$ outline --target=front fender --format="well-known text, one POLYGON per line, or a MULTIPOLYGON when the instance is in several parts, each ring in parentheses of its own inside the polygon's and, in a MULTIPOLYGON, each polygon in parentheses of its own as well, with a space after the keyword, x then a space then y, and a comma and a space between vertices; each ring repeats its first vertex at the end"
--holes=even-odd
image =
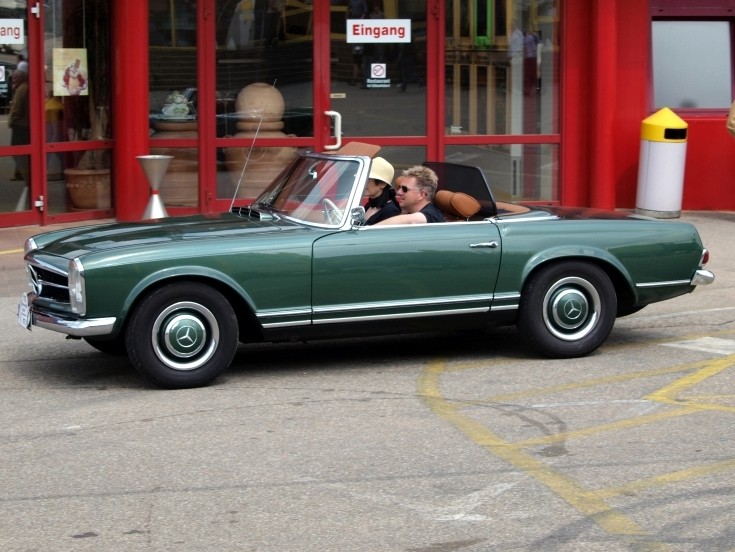
POLYGON ((122 318, 126 318, 131 308, 146 291, 176 280, 191 279, 216 282, 218 287, 225 286, 232 290, 241 297, 252 311, 255 307, 253 299, 237 281, 220 270, 193 265, 184 265, 159 270, 151 273, 139 281, 130 291, 122 305, 122 318))
POLYGON ((252 298, 237 281, 220 270, 194 265, 182 265, 174 267, 157 268, 145 274, 136 271, 128 272, 123 275, 113 269, 92 271, 86 275, 86 292, 88 309, 85 318, 101 318, 114 317, 116 321, 112 333, 116 335, 121 331, 132 308, 149 290, 176 280, 189 279, 215 283, 218 288, 227 287, 240 296, 245 304, 253 309, 254 303, 252 298))

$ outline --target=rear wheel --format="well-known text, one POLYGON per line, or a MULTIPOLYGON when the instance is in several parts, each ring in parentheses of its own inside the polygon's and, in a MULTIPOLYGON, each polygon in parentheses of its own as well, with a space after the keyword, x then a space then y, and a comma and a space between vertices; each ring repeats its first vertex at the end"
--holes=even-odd
POLYGON ((224 296, 212 287, 203 284, 190 282, 177 282, 155 290, 141 300, 132 313, 126 332, 126 343, 131 362, 140 373, 161 386, 172 388, 187 388, 205 385, 221 374, 230 364, 238 346, 238 324, 233 308, 224 296))
POLYGON ((556 264, 543 269, 537 274, 533 275, 523 290, 517 324, 522 337, 531 345, 545 355, 558 358, 578 357, 591 353, 604 343, 613 327, 617 309, 617 299, 614 287, 606 273, 595 265, 576 261, 556 264))

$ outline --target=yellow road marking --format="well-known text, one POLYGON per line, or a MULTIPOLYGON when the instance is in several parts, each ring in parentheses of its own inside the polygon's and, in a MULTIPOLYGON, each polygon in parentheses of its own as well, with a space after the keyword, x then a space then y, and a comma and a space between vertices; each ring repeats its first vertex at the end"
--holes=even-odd
POLYGON ((699 409, 719 409, 734 410, 728 407, 722 407, 719 405, 707 405, 684 399, 679 396, 680 393, 709 378, 723 371, 732 366, 735 361, 735 355, 731 355, 714 361, 710 361, 707 366, 662 388, 655 392, 650 394, 645 398, 658 401, 663 403, 680 405, 684 404, 699 409))
POLYGON ((604 432, 616 431, 653 423, 670 418, 692 414, 697 409, 687 407, 654 414, 638 416, 606 424, 602 424, 595 426, 590 426, 582 429, 564 432, 560 432, 552 435, 524 440, 514 443, 518 446, 526 447, 552 443, 560 441, 566 441, 594 435, 598 435, 604 432))
POLYGON ((589 492, 572 479, 560 473, 526 453, 518 446, 503 440, 481 424, 460 413, 458 406, 442 397, 440 389, 440 378, 446 367, 444 361, 436 361, 429 364, 420 374, 417 384, 419 394, 427 405, 436 415, 450 423, 461 431, 473 441, 501 459, 531 475, 545 485, 581 513, 592 520, 604 530, 609 533, 623 538, 637 550, 669 550, 665 544, 651 541, 644 529, 635 522, 608 504, 593 492, 589 492))
MULTIPOLYGON (((717 400, 730 400, 732 395, 696 394, 686 397, 681 395, 693 387, 733 366, 735 354, 723 358, 709 359, 688 364, 603 377, 495 396, 485 401, 477 400, 450 401, 442 396, 440 386, 441 375, 487 367, 487 363, 477 362, 449 366, 441 359, 431 363, 421 373, 417 385, 420 396, 434 413, 461 431, 474 442, 502 460, 535 478, 577 510, 610 534, 625 540, 636 550, 668 550, 666 543, 656 542, 634 521, 610 505, 606 500, 652 487, 673 484, 686 480, 735 469, 735 459, 680 470, 630 482, 622 486, 590 491, 571 478, 555 470, 523 450, 528 447, 659 422, 668 418, 693 414, 706 410, 718 410, 735 413, 735 407, 713 403, 717 400), (644 399, 678 407, 672 410, 618 421, 513 443, 504 440, 480 423, 461 413, 462 409, 476 405, 509 404, 518 399, 570 391, 684 372, 682 377, 648 395, 644 399)), ((733 334, 732 330, 727 330, 718 334, 733 334)), ((666 339, 659 342, 669 342, 674 340, 666 339)))
POLYGON ((731 470, 735 470, 735 459, 731 459, 707 465, 703 465, 634 481, 622 486, 605 489, 597 489, 596 494, 602 498, 611 498, 622 495, 643 490, 648 488, 675 483, 699 477, 703 477, 720 472, 731 470))
POLYGON ((22 249, 14 249, 10 250, 0 250, 0 255, 10 254, 14 254, 21 253, 25 250, 22 249))
POLYGON ((488 402, 502 403, 507 402, 511 402, 521 398, 526 398, 531 396, 552 394, 585 388, 594 387, 605 384, 616 383, 664 375, 681 372, 685 372, 699 369, 710 364, 711 360, 704 360, 684 365, 619 374, 581 381, 576 381, 565 384, 526 390, 514 393, 493 396, 487 399, 488 402))

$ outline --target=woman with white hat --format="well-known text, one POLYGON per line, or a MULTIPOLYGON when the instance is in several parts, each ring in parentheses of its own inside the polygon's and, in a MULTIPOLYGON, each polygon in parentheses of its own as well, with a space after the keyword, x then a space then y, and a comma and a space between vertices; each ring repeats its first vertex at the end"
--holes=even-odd
POLYGON ((394 169, 392 165, 382 157, 374 157, 372 162, 368 180, 366 185, 364 194, 367 199, 365 206, 365 225, 372 225, 389 218, 398 215, 401 211, 395 201, 395 192, 391 185, 394 174, 394 169))

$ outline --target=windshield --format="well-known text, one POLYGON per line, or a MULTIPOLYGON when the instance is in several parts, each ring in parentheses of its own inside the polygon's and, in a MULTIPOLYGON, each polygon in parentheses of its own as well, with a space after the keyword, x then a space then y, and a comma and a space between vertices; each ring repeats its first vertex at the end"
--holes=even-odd
POLYGON ((368 158, 352 157, 348 158, 327 155, 307 154, 300 157, 277 177, 274 181, 252 204, 253 209, 270 210, 279 215, 310 223, 333 226, 341 226, 345 221, 355 194, 362 192, 364 178, 361 176, 368 165, 368 158))

